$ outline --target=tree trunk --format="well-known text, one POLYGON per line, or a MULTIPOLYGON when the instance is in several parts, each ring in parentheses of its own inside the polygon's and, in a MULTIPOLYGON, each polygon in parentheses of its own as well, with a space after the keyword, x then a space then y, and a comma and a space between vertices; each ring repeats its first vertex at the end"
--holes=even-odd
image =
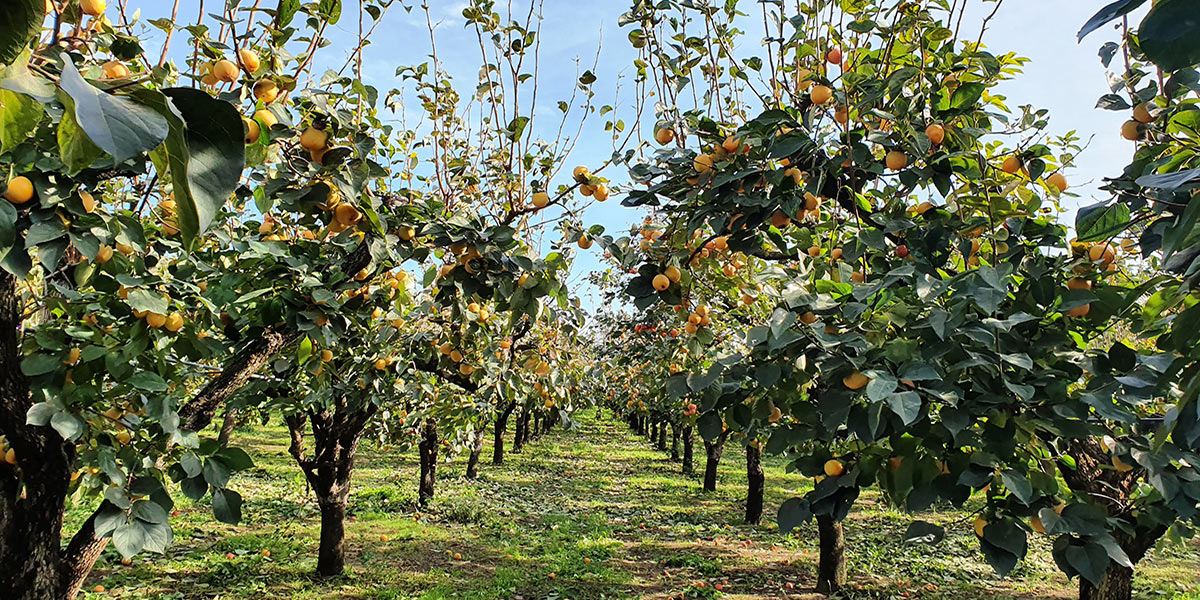
POLYGON ((765 478, 761 463, 761 451, 756 441, 746 446, 746 459, 748 486, 748 492, 745 509, 745 520, 747 524, 758 524, 762 518, 765 486, 765 478))
POLYGON ((532 434, 532 438, 536 438, 540 436, 542 432, 542 427, 544 416, 540 414, 535 414, 533 418, 533 425, 531 429, 532 434))
POLYGON ((494 443, 492 461, 492 465, 499 465, 503 464, 505 439, 508 420, 515 407, 515 402, 511 402, 497 415, 494 427, 494 443))
POLYGON ((102 502, 101 507, 88 518, 80 529, 72 538, 65 552, 63 563, 63 572, 65 592, 63 597, 67 600, 73 600, 78 594, 96 562, 111 539, 110 537, 96 538, 94 526, 96 517, 107 504, 102 502))
POLYGON ((665 452, 668 450, 668 424, 665 420, 660 422, 659 426, 658 441, 658 450, 665 452))
POLYGON ((318 499, 318 504, 321 514, 321 524, 317 571, 318 575, 325 577, 337 576, 343 573, 345 564, 344 529, 344 522, 346 514, 347 497, 348 487, 340 494, 336 494, 332 497, 323 496, 318 499))
POLYGON ((514 438, 513 453, 520 453, 523 447, 525 440, 525 432, 528 422, 528 413, 523 410, 517 416, 514 438))
POLYGON ((681 438, 680 427, 676 424, 672 423, 671 428, 672 437, 671 444, 671 460, 678 463, 681 459, 680 454, 680 436, 681 438))
MULTIPOLYGON (((97 539, 85 523, 65 551, 61 546, 63 513, 75 457, 75 444, 64 442, 53 428, 26 425, 26 414, 32 403, 27 382, 20 370, 20 334, 24 330, 15 277, 0 268, 0 431, 17 455, 18 465, 0 464, 0 590, 7 594, 5 600, 73 600, 107 541, 97 539), (22 461, 29 456, 37 460, 22 461)), ((223 403, 276 353, 299 340, 304 334, 290 326, 276 326, 268 329, 245 345, 223 366, 222 372, 179 409, 180 429, 196 432, 208 426, 223 403)), ((369 244, 363 244, 343 260, 341 272, 358 272, 370 261, 369 244)))
POLYGON ((1111 562, 1098 587, 1085 579, 1080 576, 1079 595, 1079 600, 1131 600, 1132 594, 1133 570, 1111 562))
POLYGON ((715 441, 711 442, 704 440, 704 444, 706 452, 706 458, 705 471, 703 481, 703 491, 716 491, 717 472, 718 468, 728 434, 728 430, 724 430, 715 441))
POLYGON ((32 403, 27 380, 21 371, 20 339, 23 325, 16 278, 0 268, 0 429, 16 456, 17 465, 0 462, 0 591, 18 600, 58 600, 63 597, 65 587, 64 564, 61 548, 63 512, 69 486, 71 468, 75 454, 75 445, 64 442, 53 428, 26 425, 26 414, 32 403))
POLYGON ((436 479, 436 470, 437 464, 439 436, 436 422, 431 418, 426 418, 423 425, 421 439, 419 443, 420 471, 420 479, 418 499, 418 504, 424 509, 433 498, 436 479))
POLYGON ((845 543, 843 528, 841 522, 835 521, 830 516, 818 515, 816 519, 819 536, 819 554, 818 575, 816 585, 816 591, 820 593, 831 594, 838 592, 846 583, 846 566, 845 543))
POLYGON ((238 413, 238 409, 234 408, 227 408, 225 412, 221 429, 218 438, 218 444, 223 448, 228 447, 230 439, 237 422, 238 413))
POLYGON ((469 457, 465 476, 469 479, 476 479, 478 476, 478 468, 480 456, 483 448, 486 432, 483 427, 474 433, 473 440, 473 445, 469 457))
POLYGON ((682 436, 683 442, 682 473, 687 476, 694 475, 694 437, 693 426, 690 425, 683 428, 682 436))
POLYGON ((351 478, 358 446, 367 424, 377 409, 372 405, 354 409, 342 404, 332 414, 328 411, 291 414, 285 416, 291 439, 289 452, 297 462, 316 497, 321 514, 321 525, 318 554, 317 574, 324 577, 341 576, 345 565, 344 522, 350 489, 351 478), (311 454, 307 453, 304 444, 306 424, 310 427, 314 445, 311 454))

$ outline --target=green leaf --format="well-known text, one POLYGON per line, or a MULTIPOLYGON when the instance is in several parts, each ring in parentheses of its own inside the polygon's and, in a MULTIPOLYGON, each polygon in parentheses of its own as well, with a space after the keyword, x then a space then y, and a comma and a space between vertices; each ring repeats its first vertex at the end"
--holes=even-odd
POLYGON ((46 402, 40 402, 31 406, 26 413, 26 425, 43 426, 48 425, 52 417, 59 409, 46 402))
POLYGON ((1171 72, 1200 63, 1200 14, 1194 0, 1159 0, 1149 11, 1139 27, 1138 36, 1139 47, 1150 60, 1166 71, 1171 72))
POLYGON ((810 520, 813 515, 811 508, 807 499, 799 497, 794 497, 782 503, 780 506, 777 518, 779 530, 781 534, 786 534, 790 532, 800 525, 810 520))
POLYGON ((229 524, 236 524, 240 521, 241 515, 241 507, 242 499, 238 493, 229 489, 219 489, 213 493, 212 505, 214 517, 221 522, 229 524))
POLYGON ((190 245, 195 237, 206 230, 217 212, 236 189, 245 165, 245 148, 241 118, 233 104, 213 98, 203 91, 187 88, 172 88, 161 91, 140 90, 137 97, 164 117, 170 128, 165 145, 172 179, 175 184, 175 198, 178 210, 178 224, 185 243, 190 245))
POLYGON ((65 111, 57 129, 57 141, 61 159, 66 167, 68 175, 73 176, 92 164, 103 155, 103 151, 88 138, 76 120, 73 111, 65 111))
POLYGON ((21 370, 24 375, 28 377, 32 377, 52 372, 58 369, 61 365, 60 359, 54 356, 46 354, 32 354, 23 359, 21 363, 21 370))
POLYGON ((289 25, 297 12, 300 8, 300 0, 280 0, 278 4, 278 11, 276 15, 276 23, 278 29, 282 29, 289 25))
POLYGON ((221 489, 227 484, 230 478, 230 472, 228 467, 219 459, 211 457, 204 461, 203 468, 203 474, 206 481, 215 488, 221 489))
POLYGON ((168 300, 162 295, 143 289, 136 289, 129 291, 126 300, 127 304, 134 310, 166 315, 169 310, 168 300))
POLYGON ((1022 503, 1028 505, 1033 497, 1033 491, 1032 486, 1028 479, 1023 475, 1015 470, 1009 469, 1001 473, 1001 478, 1006 488, 1022 503))
POLYGON ((0 66, 0 89, 6 90, 31 97, 44 104, 53 100, 55 92, 54 86, 47 80, 30 72, 26 63, 28 57, 21 57, 17 62, 7 67, 0 66))
POLYGON ((318 7, 318 12, 329 25, 335 25, 340 18, 342 7, 342 0, 320 0, 318 7))
POLYGON ((1191 169, 1187 170, 1168 173, 1145 175, 1135 180, 1136 184, 1141 186, 1159 189, 1169 190, 1174 190, 1194 181, 1200 181, 1200 169, 1191 169))
POLYGON ((11 151, 14 147, 22 142, 35 132, 44 112, 41 104, 31 97, 6 90, 0 89, 0 154, 11 151))
POLYGON ((527 125, 528 125, 530 118, 518 116, 511 121, 504 131, 504 134, 506 138, 512 141, 516 141, 520 140, 527 125))
POLYGON ((0 5, 0 34, 0 65, 12 64, 23 52, 37 35, 46 16, 46 6, 44 0, 4 0, 0 5))
POLYGON ((164 391, 168 389, 168 385, 164 379, 156 373, 148 371, 141 371, 129 378, 126 382, 136 388, 148 391, 164 391))
POLYGON ((118 163, 155 148, 166 139, 168 131, 166 120, 149 108, 129 98, 102 92, 84 80, 70 59, 63 61, 62 75, 59 84, 61 88, 69 97, 75 120, 91 140, 118 163))
POLYGON ((1117 203, 1110 205, 1099 204, 1081 208, 1078 212, 1076 218, 1076 227, 1079 242, 1088 242, 1108 239, 1124 230, 1130 222, 1130 209, 1126 204, 1117 203))
POLYGON ((1146 0, 1118 0, 1103 7, 1085 23, 1077 35, 1077 41, 1080 41, 1089 34, 1116 18, 1128 13, 1140 6, 1146 0))
POLYGON ((231 471, 242 471, 253 467, 253 462, 250 456, 244 450, 234 447, 228 447, 219 451, 215 456, 219 456, 231 471))
POLYGON ((51 419, 51 425, 59 434, 64 439, 68 441, 73 441, 77 439, 81 436, 85 429, 85 423, 82 418, 69 412, 59 411, 54 414, 51 419))
POLYGON ((888 399, 888 404, 893 413, 900 417, 905 426, 914 422, 920 418, 921 414, 922 399, 917 392, 907 391, 891 395, 888 399))
POLYGON ((711 412, 707 412, 699 418, 697 425, 697 429, 704 440, 711 442, 717 439, 723 430, 723 425, 721 417, 715 413, 711 412))
POLYGON ((167 510, 155 502, 147 500, 139 500, 133 503, 131 515, 134 517, 140 519, 148 523, 166 523, 168 519, 168 515, 167 510))
POLYGON ((961 84, 953 93, 950 100, 950 105, 951 109, 960 109, 972 106, 978 102, 986 88, 984 84, 976 82, 961 84))
POLYGON ((125 558, 129 558, 141 552, 145 546, 146 540, 146 527, 144 523, 134 520, 119 527, 114 531, 112 537, 114 546, 125 558))
POLYGON ((986 560, 1001 577, 1007 575, 1026 554, 1028 541, 1026 532, 1010 520, 1005 519, 987 525, 983 531, 983 537, 981 541, 981 548, 986 560))

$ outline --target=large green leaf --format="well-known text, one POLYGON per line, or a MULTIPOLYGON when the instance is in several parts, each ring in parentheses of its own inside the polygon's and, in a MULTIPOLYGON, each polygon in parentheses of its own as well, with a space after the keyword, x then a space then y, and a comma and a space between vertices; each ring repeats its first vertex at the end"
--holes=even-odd
POLYGON ((1200 13, 1195 0, 1160 0, 1153 6, 1140 25, 1138 35, 1139 46, 1148 58, 1163 69, 1170 72, 1200 63, 1200 13))
POLYGON ((6 65, 15 61, 35 37, 40 30, 41 25, 46 16, 45 10, 46 6, 44 0, 3 0, 0 4, 0 35, 0 64, 6 65))
POLYGON ((1130 224, 1130 209, 1126 204, 1118 203, 1109 205, 1099 204, 1081 208, 1078 212, 1076 218, 1076 227, 1079 242, 1090 242, 1108 239, 1121 232, 1130 224))
POLYGON ((1100 9, 1095 15, 1088 20, 1077 34, 1077 40, 1080 41, 1089 34, 1105 24, 1118 17, 1128 13, 1140 6, 1146 0, 1117 0, 1100 9))
POLYGON ((162 91, 141 90, 136 93, 139 100, 156 110, 168 122, 170 131, 165 144, 178 212, 178 225, 186 244, 205 231, 219 209, 229 198, 237 187, 246 161, 242 119, 233 105, 213 98, 203 91, 187 88, 171 88, 162 91))
POLYGON ((220 489, 213 492, 212 506, 214 517, 221 522, 231 524, 236 524, 240 521, 241 515, 241 507, 242 499, 238 493, 229 489, 220 489))
POLYGON ((64 60, 59 86, 69 96, 76 121, 91 140, 118 163, 153 149, 166 139, 168 131, 166 120, 153 110, 129 98, 103 92, 90 84, 83 78, 70 60, 64 60))
POLYGON ((81 128, 75 118, 73 112, 67 110, 61 119, 57 132, 57 139, 61 160, 66 167, 68 175, 73 176, 89 166, 103 155, 103 151, 91 141, 81 128))
POLYGON ((10 151, 17 145, 33 134, 44 112, 41 104, 31 97, 6 90, 0 89, 0 154, 10 151))

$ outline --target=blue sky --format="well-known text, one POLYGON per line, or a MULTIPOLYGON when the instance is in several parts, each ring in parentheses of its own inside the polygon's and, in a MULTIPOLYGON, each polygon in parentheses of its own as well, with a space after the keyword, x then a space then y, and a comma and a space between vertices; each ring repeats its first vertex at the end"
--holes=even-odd
MULTIPOLYGON (((1118 131, 1127 114, 1094 109, 1096 99, 1107 91, 1105 72, 1096 55, 1101 44, 1118 36, 1112 27, 1102 28, 1078 45, 1075 35, 1082 24, 1106 2, 1099 0, 1009 0, 1001 5, 983 40, 993 53, 1014 52, 1031 60, 1020 79, 1004 84, 999 92, 1007 97, 1010 108, 1023 104, 1050 109, 1051 131, 1057 134, 1073 130, 1088 146, 1068 176, 1077 198, 1066 198, 1067 222, 1073 222, 1073 209, 1105 198, 1096 189, 1102 177, 1118 175, 1132 153, 1133 144, 1120 138, 1118 131)), ((591 68, 599 47, 599 59, 596 104, 618 104, 618 116, 630 121, 633 52, 617 19, 631 4, 630 0, 544 0, 542 15, 539 112, 547 117, 542 126, 550 126, 558 99, 568 99, 579 70, 591 68), (623 74, 621 98, 616 97, 614 88, 623 74)), ((386 16, 364 56, 365 79, 383 91, 401 85, 394 75, 398 65, 426 62, 430 49, 424 14, 418 8, 408 13, 397 3, 386 16)), ((464 90, 474 88, 480 62, 478 45, 473 30, 466 29, 461 14, 465 0, 428 0, 437 29, 439 59, 464 90)), ((611 136, 602 129, 610 116, 590 118, 567 165, 597 165, 608 157, 612 148, 611 136)), ((342 20, 330 30, 332 46, 323 50, 318 64, 342 65, 357 34, 357 1, 346 0, 342 20)), ((585 214, 586 224, 600 223, 617 234, 644 214, 619 206, 619 195, 605 203, 592 205, 585 214)), ((599 268, 598 246, 580 255, 573 278, 587 306, 599 301, 583 284, 586 272, 599 268)), ((129 11, 140 9, 142 19, 169 16, 169 0, 128 0, 129 11)), ((973 1, 974 9, 964 21, 964 30, 977 30, 979 21, 996 6, 994 2, 973 1)), ((180 15, 192 18, 196 13, 196 0, 183 0, 180 15)), ((757 44, 758 30, 748 25, 744 44, 757 44)), ((653 114, 648 110, 643 122, 643 135, 648 136, 653 114)), ((624 178, 619 168, 604 173, 616 183, 624 178)), ((755 48, 742 48, 739 53, 752 53, 755 48)), ((754 0, 742 0, 752 9, 754 0)))

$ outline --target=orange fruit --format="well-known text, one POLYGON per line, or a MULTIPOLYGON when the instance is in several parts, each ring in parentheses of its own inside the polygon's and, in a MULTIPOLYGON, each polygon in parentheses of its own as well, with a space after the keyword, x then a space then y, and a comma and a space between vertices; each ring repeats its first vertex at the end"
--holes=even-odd
POLYGON ((1003 162, 1001 167, 1003 171, 1009 174, 1015 174, 1022 166, 1021 160, 1015 156, 1008 156, 1003 162))
POLYGON ((263 79, 256 83, 253 90, 254 96, 265 104, 270 104, 275 101, 278 96, 279 90, 278 86, 274 81, 267 79, 263 79))
POLYGON ((939 145, 943 142, 945 135, 944 127, 940 124, 934 123, 927 126, 925 132, 933 144, 939 145))
POLYGON ((1060 193, 1068 188, 1068 184, 1066 178, 1062 173, 1056 172, 1048 177, 1046 181, 1048 185, 1054 188, 1060 193))
POLYGON ((853 390, 857 390, 863 388, 870 380, 870 378, 858 371, 855 371, 843 378, 843 383, 846 388, 853 390))
POLYGON ((304 148, 310 151, 315 151, 320 150, 326 147, 328 140, 328 135, 325 131, 311 127, 309 127, 301 134, 300 141, 300 145, 304 148))
POLYGON ((34 190, 32 183, 26 176, 18 176, 8 181, 7 188, 3 196, 12 203, 18 205, 23 204, 33 198, 34 190))
POLYGON ((845 473, 845 467, 842 462, 836 459, 830 459, 824 463, 823 470, 826 476, 831 477, 837 477, 845 473))
POLYGON ((1138 141, 1141 137, 1141 123, 1136 120, 1131 120, 1124 122, 1120 130, 1122 138, 1132 141, 1138 141))
POLYGON ((102 65, 102 74, 105 79, 121 79, 129 76, 130 72, 127 66, 120 62, 116 61, 108 61, 102 65))
POLYGON ((821 85, 814 85, 810 92, 810 98, 814 104, 823 105, 829 102, 833 95, 833 90, 827 86, 821 85))
POLYGON ((213 65, 211 73, 216 80, 222 82, 231 83, 237 80, 239 71, 238 67, 231 61, 224 59, 218 61, 213 65))
POLYGON ((250 73, 257 71, 260 65, 260 59, 256 52, 247 48, 238 50, 238 57, 243 67, 250 73))

